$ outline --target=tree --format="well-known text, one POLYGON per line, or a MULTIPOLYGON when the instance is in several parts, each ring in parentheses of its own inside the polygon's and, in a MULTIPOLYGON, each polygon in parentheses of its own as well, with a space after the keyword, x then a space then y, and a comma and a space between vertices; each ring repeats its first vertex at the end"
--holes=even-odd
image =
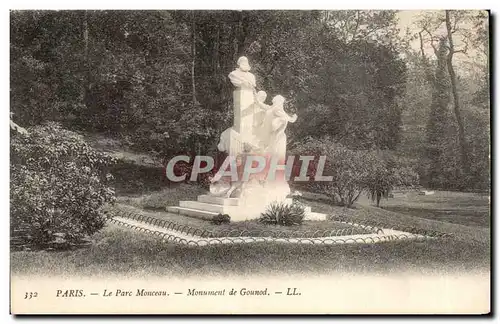
POLYGON ((490 37, 489 30, 489 12, 485 11, 478 11, 476 14, 472 15, 471 20, 475 33, 470 33, 470 43, 472 48, 476 49, 477 53, 475 59, 477 65, 482 74, 482 77, 480 81, 480 87, 476 92, 474 96, 474 103, 483 107, 486 109, 490 109, 489 105, 490 93, 490 50, 489 41, 490 37))
POLYGON ((397 18, 395 10, 337 10, 333 11, 326 11, 322 12, 322 22, 336 33, 339 39, 346 43, 362 40, 374 40, 385 45, 399 45, 399 39, 398 35, 399 31, 396 24, 397 18))
POLYGON ((443 185, 438 181, 441 179, 444 168, 444 156, 447 152, 447 145, 446 145, 448 129, 449 122, 448 117, 448 105, 450 98, 450 83, 447 74, 447 52, 446 41, 444 38, 440 40, 439 48, 437 50, 437 65, 435 75, 433 79, 433 86, 431 107, 427 127, 427 149, 426 156, 429 161, 426 177, 427 184, 432 187, 443 185))
POLYGON ((470 175, 470 167, 468 153, 468 145, 465 136, 464 126, 457 87, 457 78, 453 64, 453 58, 455 53, 459 53, 461 52, 466 53, 468 44, 465 40, 464 43, 464 48, 458 50, 455 46, 453 38, 453 34, 457 32, 457 25, 463 17, 462 13, 458 14, 455 14, 453 18, 450 10, 445 10, 445 22, 447 33, 448 50, 447 59, 447 67, 449 75, 453 97, 453 103, 456 120, 458 127, 458 135, 460 144, 461 162, 465 175, 470 175), (453 19, 453 25, 451 24, 453 19))
MULTIPOLYGON (((474 44, 478 46, 477 53, 484 53, 484 49, 488 47, 484 37, 487 24, 486 16, 484 12, 474 11, 456 11, 449 10, 442 12, 429 13, 423 16, 418 23, 422 31, 420 33, 422 48, 422 54, 424 55, 423 45, 425 41, 430 44, 437 56, 437 49, 435 42, 439 41, 443 38, 446 42, 446 67, 453 99, 453 104, 454 122, 456 126, 456 142, 458 146, 459 166, 456 168, 454 176, 460 178, 460 187, 465 187, 472 181, 470 153, 472 149, 468 143, 464 120, 464 110, 469 108, 464 105, 463 96, 460 92, 460 73, 457 73, 457 54, 462 55, 459 62, 463 62, 469 52, 470 45, 474 44), (421 35, 425 34, 425 40, 421 35)), ((481 95, 485 98, 489 97, 483 92, 481 95)))
POLYGON ((54 120, 71 119, 75 111, 81 109, 82 80, 84 71, 82 67, 83 57, 83 45, 81 41, 81 12, 77 11, 58 12, 52 11, 12 11, 11 15, 10 72, 10 87, 11 111, 15 113, 16 119, 20 124, 28 126, 38 124, 46 120, 54 120))

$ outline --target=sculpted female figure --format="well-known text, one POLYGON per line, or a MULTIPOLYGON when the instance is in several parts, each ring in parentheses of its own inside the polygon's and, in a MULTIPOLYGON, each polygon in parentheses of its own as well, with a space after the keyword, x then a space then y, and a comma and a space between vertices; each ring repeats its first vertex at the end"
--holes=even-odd
POLYGON ((253 125, 252 134, 256 139, 259 146, 262 150, 267 147, 268 137, 268 133, 263 128, 266 117, 267 112, 271 107, 264 103, 267 97, 266 91, 260 91, 254 94, 253 115, 253 125))
POLYGON ((280 161, 285 159, 286 151, 286 135, 284 132, 287 126, 288 122, 294 123, 297 119, 297 115, 289 116, 284 110, 284 104, 285 100, 283 96, 277 94, 272 101, 272 106, 269 106, 258 100, 257 96, 255 101, 261 109, 265 110, 265 113, 262 124, 259 128, 258 135, 264 148, 265 152, 272 156, 278 157, 280 161))

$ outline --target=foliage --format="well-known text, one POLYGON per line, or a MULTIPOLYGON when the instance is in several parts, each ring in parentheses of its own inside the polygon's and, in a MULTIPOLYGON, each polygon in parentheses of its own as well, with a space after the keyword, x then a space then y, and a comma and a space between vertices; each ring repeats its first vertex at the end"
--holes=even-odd
POLYGON ((443 157, 449 147, 446 146, 447 134, 450 130, 450 117, 448 113, 449 109, 448 105, 450 101, 450 83, 446 68, 447 64, 446 59, 447 50, 445 41, 442 38, 438 51, 437 66, 433 81, 433 88, 431 106, 427 128, 427 139, 426 158, 429 159, 429 167, 426 173, 426 183, 431 187, 436 187, 440 178, 440 174, 443 170, 444 164, 443 157))
POLYGON ((390 153, 381 151, 376 151, 366 155, 365 163, 371 163, 371 171, 365 180, 366 189, 371 199, 376 202, 378 208, 379 207, 381 198, 388 198, 390 192, 395 188, 412 188, 419 185, 419 176, 411 167, 405 166, 390 153))
POLYGON ((220 214, 219 212, 219 214, 215 216, 211 219, 211 223, 215 225, 218 225, 230 223, 230 216, 226 214, 220 214))
POLYGON ((404 87, 405 65, 398 55, 395 36, 396 24, 394 12, 352 11, 361 21, 353 39, 346 40, 338 35, 338 24, 332 23, 336 12, 304 11, 13 11, 11 15, 11 93, 12 109, 23 125, 33 125, 48 120, 58 120, 66 125, 86 130, 118 133, 133 147, 170 156, 186 151, 196 154, 214 153, 219 133, 232 123, 232 87, 227 78, 239 55, 247 55, 259 80, 258 88, 267 91, 269 98, 279 93, 287 98, 287 109, 296 110, 301 115, 318 115, 313 124, 299 125, 291 138, 323 132, 351 145, 364 147, 373 143, 381 147, 393 147, 399 142, 400 110, 396 100, 404 87))
POLYGON ((467 180, 467 189, 486 190, 491 187, 491 166, 490 157, 491 151, 490 128, 490 111, 481 107, 471 106, 469 110, 465 111, 464 118, 467 122, 466 127, 467 140, 470 148, 469 155, 471 167, 471 172, 467 180))
MULTIPOLYGON (((425 13, 417 20, 415 26, 421 31, 414 35, 413 41, 419 38, 421 47, 418 60, 413 60, 416 72, 420 69, 426 71, 429 90, 422 89, 423 97, 432 98, 432 102, 428 103, 421 99, 408 103, 414 110, 407 113, 421 116, 424 111, 429 110, 424 118, 420 117, 413 126, 425 127, 425 132, 404 146, 411 147, 426 136, 425 147, 415 150, 415 163, 419 163, 419 173, 423 185, 438 189, 473 190, 486 190, 489 186, 489 155, 489 136, 485 134, 484 128, 471 126, 480 124, 489 129, 486 120, 487 112, 479 113, 480 109, 489 110, 489 46, 487 37, 488 15, 486 11, 446 10, 425 13), (430 55, 426 48, 433 50, 434 56, 430 55), (449 102, 451 93, 453 100, 449 102)), ((413 83, 412 88, 420 85, 413 83)))
POLYGON ((366 149, 375 146, 383 149, 387 148, 394 149, 400 141, 401 109, 398 99, 403 94, 405 87, 406 67, 403 60, 399 58, 396 50, 376 42, 361 40, 346 44, 336 39, 336 35, 330 32, 321 35, 319 42, 323 44, 322 52, 317 53, 315 64, 311 69, 315 74, 308 83, 307 91, 301 92, 296 105, 300 107, 299 117, 303 115, 309 118, 299 118, 296 137, 301 138, 307 136, 318 137, 328 135, 338 142, 352 148, 366 149), (325 53, 336 53, 331 56, 325 53))
POLYGON ((307 185, 312 191, 325 194, 330 197, 333 203, 343 206, 351 207, 363 192, 373 193, 374 197, 386 195, 394 186, 412 186, 418 184, 418 176, 412 169, 396 159, 391 151, 371 150, 352 150, 340 144, 333 142, 331 138, 326 137, 319 139, 310 138, 302 145, 296 147, 295 153, 305 155, 315 156, 315 160, 310 165, 308 172, 310 179, 307 185), (315 181, 320 156, 326 156, 323 175, 332 177, 331 181, 315 181))
POLYGON ((101 208, 106 203, 114 201, 114 191, 108 186, 112 178, 107 172, 106 166, 113 161, 104 154, 93 149, 76 133, 66 130, 55 124, 27 128, 27 133, 13 136, 11 143, 11 191, 10 197, 12 230, 25 230, 32 244, 43 245, 54 241, 57 237, 69 242, 74 242, 101 229, 104 225, 106 217, 101 208))
POLYGON ((295 148, 295 154, 315 156, 315 160, 310 165, 308 175, 310 179, 307 185, 312 191, 328 195, 334 203, 344 206, 351 206, 358 198, 365 187, 365 180, 368 175, 370 165, 364 163, 365 151, 352 150, 340 144, 336 144, 331 138, 316 139, 310 138, 301 145, 295 148), (323 174, 332 177, 332 181, 315 181, 317 166, 320 156, 325 156, 325 166, 323 174))
POLYGON ((432 28, 443 24, 443 12, 430 12, 412 27, 429 28, 430 34, 423 32, 423 52, 412 49, 419 33, 404 39, 400 36, 396 12, 371 10, 321 11, 278 10, 144 11, 35 11, 10 11, 10 53, 11 110, 20 125, 37 125, 46 121, 57 121, 70 129, 106 133, 122 139, 129 147, 146 152, 161 160, 181 153, 191 155, 215 155, 219 134, 232 123, 232 86, 227 78, 239 56, 247 55, 258 80, 257 88, 268 93, 268 101, 279 93, 286 98, 285 109, 299 116, 298 121, 287 129, 289 146, 303 146, 305 137, 320 138, 326 136, 350 150, 391 150, 406 158, 410 158, 424 184, 444 188, 487 188, 489 180, 488 135, 484 132, 488 114, 477 109, 489 110, 488 13, 479 11, 451 12, 457 23, 455 37, 457 50, 465 49, 464 41, 478 53, 467 66, 457 59, 466 53, 458 53, 454 60, 470 164, 470 174, 464 173, 457 158, 460 154, 455 117, 444 104, 445 79, 437 75, 439 60, 428 54, 432 49, 429 42, 438 36, 432 28))
POLYGON ((303 206, 297 203, 288 204, 284 203, 272 202, 266 209, 258 220, 262 223, 272 225, 279 225, 286 226, 301 225, 304 219, 305 215, 305 211, 303 206))

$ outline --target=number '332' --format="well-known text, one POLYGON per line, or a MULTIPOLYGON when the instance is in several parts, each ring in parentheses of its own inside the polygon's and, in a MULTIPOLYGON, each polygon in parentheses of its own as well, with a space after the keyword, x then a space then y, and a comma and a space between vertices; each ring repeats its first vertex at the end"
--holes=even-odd
POLYGON ((37 292, 25 292, 25 296, 24 299, 30 299, 35 298, 39 295, 38 294, 37 292))

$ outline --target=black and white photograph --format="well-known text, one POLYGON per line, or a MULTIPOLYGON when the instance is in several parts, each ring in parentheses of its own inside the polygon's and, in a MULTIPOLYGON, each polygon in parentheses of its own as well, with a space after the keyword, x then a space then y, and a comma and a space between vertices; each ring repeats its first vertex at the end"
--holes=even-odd
POLYGON ((39 314, 490 314, 491 245, 490 10, 461 10, 135 10, 101 9, 59 10, 11 9, 9 13, 10 189, 10 311, 12 315, 39 314))

